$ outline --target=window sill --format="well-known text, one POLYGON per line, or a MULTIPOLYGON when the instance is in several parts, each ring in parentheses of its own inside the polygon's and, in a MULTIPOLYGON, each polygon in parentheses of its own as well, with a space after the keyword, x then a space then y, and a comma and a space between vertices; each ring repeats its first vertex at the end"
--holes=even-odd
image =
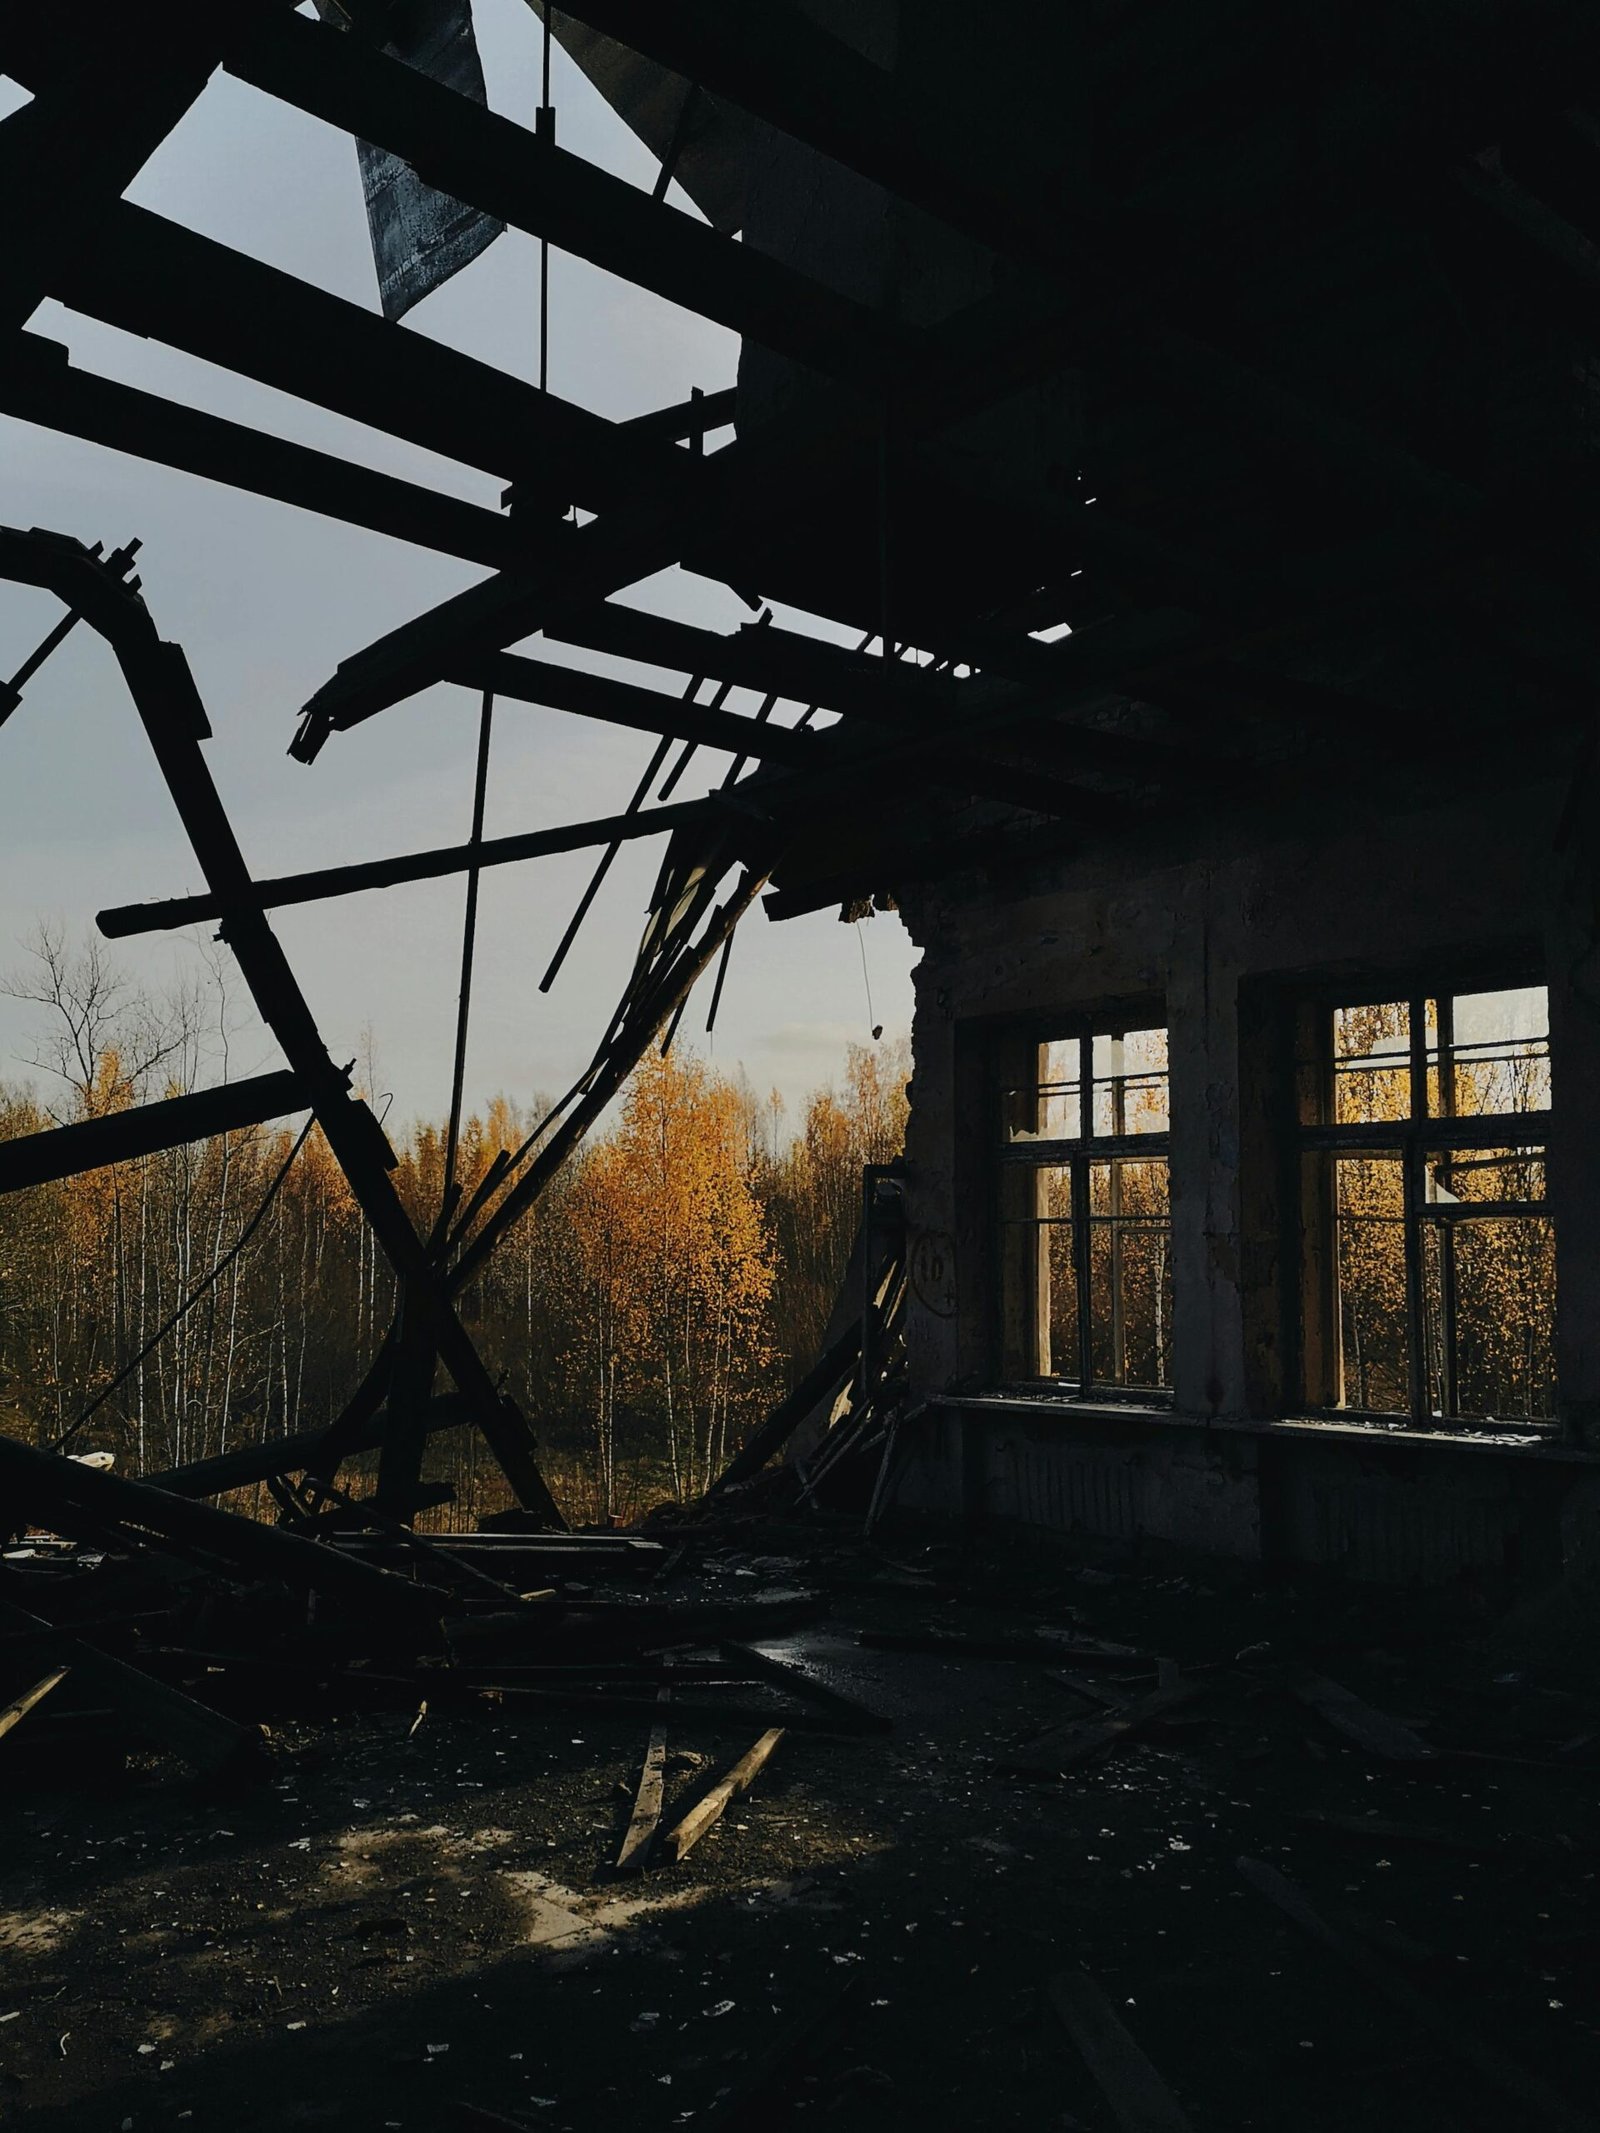
POLYGON ((1042 1391, 1038 1393, 1000 1392, 933 1395, 929 1406, 1039 1420, 1120 1422, 1190 1431, 1311 1440, 1332 1439, 1353 1445, 1396 1444, 1567 1464, 1600 1464, 1600 1453, 1568 1445, 1552 1432, 1483 1431, 1475 1434, 1460 1428, 1428 1430, 1409 1425, 1299 1414, 1272 1419, 1207 1418, 1179 1412, 1169 1405, 1080 1399, 1070 1394, 1042 1391))

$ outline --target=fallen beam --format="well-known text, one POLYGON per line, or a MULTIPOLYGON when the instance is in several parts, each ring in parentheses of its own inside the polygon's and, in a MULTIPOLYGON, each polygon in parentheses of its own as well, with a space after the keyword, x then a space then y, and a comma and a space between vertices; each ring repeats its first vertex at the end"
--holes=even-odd
POLYGON ((473 867, 490 867, 674 830, 686 824, 735 819, 726 802, 709 799, 669 804, 646 813, 616 816, 367 862, 254 881, 234 895, 206 894, 105 909, 95 915, 98 928, 107 938, 121 938, 226 918, 240 910, 261 911, 451 875, 473 867))
POLYGON ((106 1116, 0 1141, 0 1193, 14 1192, 225 1133, 244 1129, 309 1108, 310 1101, 296 1073, 280 1071, 116 1112, 106 1116))
POLYGON ((1353 1936, 1339 1931, 1325 1920, 1295 1883, 1265 1862, 1242 1856, 1235 1863, 1246 1882, 1399 2011, 1405 2022, 1408 2041, 1414 2045, 1417 2028, 1429 2031, 1444 2046, 1446 2059, 1458 2061, 1505 2093, 1514 2114, 1510 2122, 1524 2128, 1538 2123, 1556 2133, 1596 2133, 1596 2119, 1573 2105, 1554 2087, 1484 2038, 1478 2025, 1451 2012, 1390 1967, 1353 1936))
MULTIPOLYGON (((329 1432, 322 1430, 303 1432, 222 1453, 211 1458, 143 1477, 145 1485, 187 1498, 206 1498, 258 1483, 276 1475, 304 1471, 317 1473, 322 1463, 334 1465, 357 1453, 381 1447, 388 1417, 381 1407, 346 1441, 339 1443, 337 1460, 329 1460, 329 1432)), ((474 1411, 458 1392, 435 1395, 428 1406, 426 1428, 429 1436, 471 1423, 474 1411)))
POLYGON ((180 1691, 56 1627, 0 1594, 0 1625, 8 1630, 37 1632, 40 1647, 57 1666, 71 1670, 78 1684, 118 1711, 137 1734, 159 1749, 170 1751, 205 1776, 245 1776, 265 1767, 265 1744, 259 1729, 231 1721, 180 1691))
POLYGON ((723 1640, 719 1648, 726 1659, 779 1686, 792 1695, 834 1715, 845 1729, 859 1734, 892 1732, 894 1723, 859 1700, 825 1685, 798 1665, 775 1657, 750 1644, 723 1640))
POLYGON ((962 1658, 1048 1662, 1068 1660, 1084 1666, 1150 1669, 1152 1660, 1136 1648, 1098 1639, 1048 1635, 986 1637, 933 1630, 899 1631, 860 1630, 856 1642, 864 1648, 962 1658))
POLYGON ((1309 1670, 1292 1679, 1290 1685, 1297 1698, 1319 1713, 1330 1725, 1370 1753, 1394 1762, 1419 1762, 1433 1759, 1434 1753, 1409 1726, 1370 1705, 1340 1683, 1309 1670))
POLYGON ((658 1718, 651 1729, 634 1803, 615 1864, 616 1872, 638 1872, 645 1866, 658 1829, 664 1805, 665 1761, 667 1746, 667 1710, 671 1700, 671 1687, 664 1682, 657 1695, 658 1718))
POLYGON ((1205 1684, 1184 1679, 1175 1685, 1159 1686, 1143 1696, 1113 1708, 1102 1718, 1073 1721, 1020 1748, 1008 1750, 995 1758, 998 1765, 1006 1770, 1031 1775, 1054 1776, 1077 1764, 1096 1757, 1200 1694, 1205 1684))
POLYGON ((68 1665, 60 1665, 14 1699, 0 1710, 0 1738, 12 1730, 62 1682, 67 1678, 71 1670, 68 1665))
POLYGON ((1060 1972, 1049 1980, 1046 1996, 1084 2060, 1124 2133, 1191 2133, 1191 2124, 1164 2080, 1115 2013, 1105 1994, 1085 1970, 1077 1969, 1060 1972))
POLYGON ((675 1860, 680 1863, 700 1839, 720 1818, 732 1801, 749 1789, 784 1737, 784 1728, 774 1728, 766 1731, 703 1799, 682 1818, 668 1836, 675 1860))
POLYGON ((0 1493, 8 1519, 21 1519, 69 1537, 107 1525, 128 1527, 184 1547, 194 1547, 233 1567, 243 1578, 275 1581, 298 1591, 318 1591, 414 1628, 436 1623, 452 1597, 347 1556, 316 1540, 173 1495, 164 1490, 86 1467, 77 1461, 37 1451, 13 1439, 0 1436, 0 1493))
POLYGON ((861 1344, 859 1319, 854 1321, 789 1394, 780 1401, 707 1491, 708 1499, 754 1477, 779 1450, 802 1420, 821 1401, 839 1390, 857 1367, 861 1344))

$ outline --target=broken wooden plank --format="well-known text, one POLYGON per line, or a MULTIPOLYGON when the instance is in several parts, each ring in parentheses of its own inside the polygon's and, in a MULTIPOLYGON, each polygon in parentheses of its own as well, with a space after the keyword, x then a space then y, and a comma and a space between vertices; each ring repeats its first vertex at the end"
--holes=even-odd
POLYGON ((1338 1931, 1323 1917, 1297 1885, 1265 1862, 1242 1856, 1235 1863, 1244 1880, 1401 2012, 1411 2025, 1429 2029, 1440 2041, 1448 2058, 1463 2063, 1506 2092, 1514 2108, 1511 2123, 1524 2127, 1536 2122, 1560 2133, 1596 2133, 1596 2121, 1546 2082, 1485 2039, 1476 2025, 1458 2019, 1355 1939, 1338 1931))
POLYGON ((1068 1669, 1049 1671, 1044 1678, 1063 1687, 1090 1705, 1103 1710, 1115 1710, 1119 1699, 1107 1691, 1104 1686, 1068 1669))
POLYGON ((316 1540, 106 1472, 98 1472, 74 1460, 38 1451, 14 1439, 0 1437, 0 1484, 10 1505, 34 1524, 72 1536, 95 1538, 105 1523, 152 1534, 180 1548, 195 1547, 246 1580, 276 1580, 296 1591, 316 1591, 415 1628, 435 1625, 450 1596, 355 1559, 316 1540))
POLYGON ((766 1731, 705 1797, 682 1818, 667 1838, 676 1861, 681 1862, 706 1831, 713 1826, 733 1800, 747 1790, 769 1760, 784 1736, 785 1728, 773 1728, 766 1731))
POLYGON ((1113 1708, 1102 1718, 1072 1721, 996 1759, 1001 1768, 1028 1774, 1055 1775, 1106 1750, 1202 1693, 1205 1683, 1182 1679, 1177 1685, 1152 1690, 1148 1694, 1113 1708))
POLYGON ((93 1119, 7 1139, 0 1146, 0 1193, 8 1193, 179 1146, 193 1140, 251 1127, 309 1107, 310 1099, 299 1076, 289 1071, 278 1071, 117 1111, 93 1119))
POLYGON ((196 1770, 211 1776, 243 1775, 266 1763, 265 1748, 260 1729, 234 1722, 143 1671, 82 1642, 0 1595, 0 1627, 45 1632, 40 1641, 55 1664, 69 1667, 84 1686, 114 1707, 134 1730, 157 1747, 174 1753, 196 1770))
POLYGON ((1113 2010, 1107 1998, 1089 1974, 1080 1968, 1059 1972, 1048 1981, 1047 1996, 1125 2133, 1190 2133, 1190 2122, 1156 2069, 1113 2010))
POLYGON ((798 1697, 836 1715, 848 1730, 861 1733, 880 1733, 892 1730, 892 1722, 859 1700, 822 1683, 799 1666, 766 1653, 747 1643, 722 1641, 718 1647, 725 1659, 769 1680, 798 1697))
POLYGON ((55 1689, 71 1672, 68 1666, 60 1665, 0 1710, 0 1738, 9 1732, 55 1689))
POLYGON ((1288 1683, 1294 1694, 1336 1729, 1370 1753, 1389 1761, 1412 1762, 1431 1760, 1435 1753, 1412 1729, 1390 1715, 1373 1707, 1340 1683, 1308 1669, 1293 1676, 1288 1683))
POLYGON ((708 1502, 727 1490, 753 1478, 784 1445, 800 1423, 822 1399, 832 1397, 856 1368, 861 1346, 859 1321, 854 1319, 794 1389, 777 1404, 706 1492, 708 1502))
POLYGON ((631 1815, 616 1861, 616 1871, 641 1871, 645 1865, 659 1826, 664 1802, 664 1768, 667 1743, 666 1712, 671 1700, 671 1686, 664 1681, 656 1698, 659 1715, 651 1730, 631 1815))

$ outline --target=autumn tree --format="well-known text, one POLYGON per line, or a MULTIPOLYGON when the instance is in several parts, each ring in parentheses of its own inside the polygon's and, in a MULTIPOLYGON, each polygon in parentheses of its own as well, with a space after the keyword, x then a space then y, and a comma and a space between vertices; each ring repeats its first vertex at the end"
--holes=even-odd
POLYGON ((649 1055, 628 1084, 618 1128, 586 1163, 568 1203, 584 1294, 573 1358, 593 1401, 597 1468, 602 1490, 614 1497, 616 1432, 623 1406, 660 1437, 673 1491, 684 1497, 705 1484, 726 1457, 734 1431, 765 1382, 768 1353, 765 1314, 773 1282, 767 1226, 748 1160, 747 1112, 738 1090, 689 1053, 649 1055))

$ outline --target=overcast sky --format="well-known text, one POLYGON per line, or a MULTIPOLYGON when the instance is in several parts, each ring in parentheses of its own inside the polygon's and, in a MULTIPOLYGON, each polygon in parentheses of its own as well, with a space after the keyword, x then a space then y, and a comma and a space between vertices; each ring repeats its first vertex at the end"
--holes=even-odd
MULTIPOLYGON (((262 875, 457 841, 468 833, 478 704, 467 692, 442 686, 330 742, 309 769, 285 756, 299 707, 344 656, 483 575, 480 568, 0 417, 1 521, 116 543, 142 537, 138 567, 159 631, 185 645, 216 733, 208 756, 252 869, 262 875)), ((17 967, 41 917, 85 937, 98 907, 202 887, 109 654, 80 630, 38 676, 0 738, 0 970, 17 967)), ((135 201, 375 311, 376 287, 350 139, 221 75, 129 190, 135 201)), ((564 1088, 591 1053, 624 981, 662 845, 626 847, 556 988, 542 997, 536 982, 593 865, 583 854, 492 870, 483 877, 468 1100, 564 1088)), ((398 1118, 442 1114, 448 1099, 462 900, 459 878, 283 911, 278 928, 335 1057, 355 1057, 370 1026, 398 1118)), ((909 1027, 912 946, 895 918, 847 929, 829 912, 775 926, 757 911, 739 932, 719 1017, 713 1057, 796 1104, 878 1020, 889 1040, 909 1027)), ((551 270, 551 390, 613 419, 733 382, 736 338, 582 264, 556 255, 551 270)), ((67 344, 77 365, 492 506, 504 484, 164 348, 79 318, 47 302, 31 330, 67 344)), ((649 738, 521 704, 498 706, 486 825, 490 836, 621 810, 649 753, 649 738)), ((423 332, 531 380, 537 351, 537 245, 510 231, 459 277, 410 313, 403 331, 423 332)), ((528 125, 538 100, 539 26, 523 0, 474 0, 490 105, 528 125)), ((554 90, 562 145, 647 188, 656 166, 557 48, 554 90)), ((750 618, 730 593, 675 573, 628 592, 629 601, 719 629, 750 618)), ((0 674, 12 671, 60 612, 48 596, 0 584, 0 674)), ((165 935, 115 948, 127 968, 157 984, 200 968, 199 936, 165 935)), ((38 1012, 0 998, 0 1079, 21 1073, 38 1012)), ((231 1071, 277 1065, 271 1039, 243 1012, 231 1071)), ((553 656, 677 689, 682 680, 560 649, 553 656)), ((685 1016, 684 1035, 703 1049, 708 980, 685 1016)), ((718 781, 727 759, 710 753, 683 798, 718 781)), ((0 81, 0 112, 22 99, 0 81)))

